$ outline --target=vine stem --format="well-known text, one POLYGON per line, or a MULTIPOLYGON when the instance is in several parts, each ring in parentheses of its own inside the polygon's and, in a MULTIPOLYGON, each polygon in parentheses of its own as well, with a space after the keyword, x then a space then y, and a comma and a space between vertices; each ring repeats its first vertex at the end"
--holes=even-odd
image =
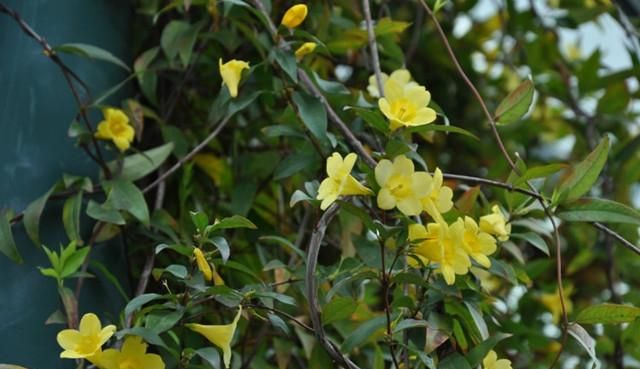
POLYGON ((362 0, 362 4, 368 36, 368 40, 371 56, 372 65, 374 72, 379 93, 380 97, 384 97, 384 87, 383 83, 378 51, 377 42, 371 14, 370 5, 369 0, 362 0))
MULTIPOLYGON (((430 17, 436 27, 437 32, 445 47, 450 58, 459 74, 473 94, 478 102, 489 123, 493 135, 503 156, 509 165, 516 174, 521 175, 520 171, 506 149, 497 128, 496 123, 483 98, 475 86, 470 80, 464 71, 457 58, 437 18, 425 0, 419 0, 430 17)), ((568 318, 564 292, 562 284, 562 253, 560 247, 560 237, 556 222, 551 211, 544 198, 540 197, 538 200, 551 223, 554 231, 554 240, 556 248, 556 275, 558 292, 562 311, 563 324, 562 327, 562 346, 548 369, 553 369, 558 362, 566 342, 568 334, 568 318)), ((534 186, 527 180, 527 184, 533 192, 537 192, 534 186)))

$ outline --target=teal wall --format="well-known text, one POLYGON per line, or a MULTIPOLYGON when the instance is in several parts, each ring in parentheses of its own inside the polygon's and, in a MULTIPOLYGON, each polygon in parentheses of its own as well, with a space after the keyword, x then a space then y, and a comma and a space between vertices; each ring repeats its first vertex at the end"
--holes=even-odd
MULTIPOLYGON (((33 200, 45 192, 64 173, 96 176, 98 170, 81 149, 74 147, 66 133, 76 111, 75 103, 59 69, 43 55, 39 45, 24 34, 10 17, 0 13, 0 179, 0 207, 21 211, 33 200)), ((21 224, 14 227, 15 239, 26 263, 16 266, 0 253, 0 363, 21 365, 31 369, 75 368, 73 360, 57 360, 60 350, 54 338, 62 325, 44 325, 46 318, 60 306, 54 281, 41 275, 35 266, 47 266, 47 261, 43 252, 37 249, 27 238, 21 224)), ((46 38, 51 45, 73 42, 92 44, 108 50, 128 63, 131 59, 130 50, 130 26, 131 4, 126 0, 0 0, 7 6, 18 11, 37 33, 46 38)), ((124 303, 123 299, 105 279, 101 277, 86 282, 80 302, 80 314, 93 310, 104 320, 117 321, 117 313, 124 303)), ((94 96, 123 80, 127 71, 106 63, 73 56, 61 55, 67 64, 88 83, 94 96)), ((61 223, 61 203, 47 207, 41 223, 41 238, 46 245, 57 248, 60 242, 67 242, 61 223)), ((122 245, 118 242, 96 246, 91 255, 106 264, 117 275, 126 277, 126 261, 122 245)), ((90 220, 83 219, 85 238, 90 232, 90 220)), ((125 91, 111 100, 114 105, 127 96, 125 91)), ((127 280, 123 280, 124 287, 128 288, 127 280)), ((75 288, 75 279, 69 286, 75 288)), ((94 125, 98 116, 94 116, 94 125)))

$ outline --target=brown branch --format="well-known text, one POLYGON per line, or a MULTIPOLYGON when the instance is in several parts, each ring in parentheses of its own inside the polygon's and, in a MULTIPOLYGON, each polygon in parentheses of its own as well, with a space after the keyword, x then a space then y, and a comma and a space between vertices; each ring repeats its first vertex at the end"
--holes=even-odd
POLYGON ((384 87, 382 79, 377 43, 375 32, 371 15, 369 0, 362 0, 362 4, 363 10, 365 17, 365 22, 367 30, 369 47, 371 55, 372 67, 374 71, 380 97, 384 97, 384 87))

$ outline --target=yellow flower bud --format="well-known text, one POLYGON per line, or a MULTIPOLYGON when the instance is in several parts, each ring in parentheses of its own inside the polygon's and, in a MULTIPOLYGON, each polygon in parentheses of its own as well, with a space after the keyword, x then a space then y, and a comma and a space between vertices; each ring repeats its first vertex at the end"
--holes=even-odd
POLYGON ((299 26, 305 19, 308 13, 308 7, 304 4, 298 4, 289 8, 285 13, 281 21, 281 24, 289 28, 295 28, 299 26))
POLYGON ((223 82, 227 87, 229 91, 231 97, 237 97, 238 91, 238 87, 241 79, 242 71, 249 68, 249 63, 244 61, 234 59, 227 62, 223 64, 222 59, 219 59, 219 69, 223 82))
POLYGON ((312 42, 306 42, 300 46, 295 52, 295 55, 298 60, 302 59, 302 58, 308 54, 312 53, 315 49, 317 45, 316 43, 312 42))
POLYGON ((195 257, 198 268, 203 274, 206 281, 211 281, 213 278, 213 273, 211 268, 209 264, 201 250, 198 248, 193 249, 193 253, 195 257))

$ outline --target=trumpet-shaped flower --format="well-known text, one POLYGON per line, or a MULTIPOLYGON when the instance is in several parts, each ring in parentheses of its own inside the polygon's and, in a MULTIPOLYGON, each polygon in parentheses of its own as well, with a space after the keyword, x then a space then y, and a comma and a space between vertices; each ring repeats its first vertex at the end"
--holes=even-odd
POLYGON ((343 159, 339 153, 335 152, 327 159, 326 166, 326 171, 329 177, 322 181, 318 190, 317 200, 322 200, 321 209, 326 210, 339 196, 360 195, 371 195, 372 191, 357 181, 350 173, 358 156, 354 153, 349 154, 343 159))
POLYGON ((392 131, 404 126, 418 126, 428 124, 432 122, 436 119, 436 112, 432 109, 427 107, 431 97, 429 92, 422 86, 415 84, 403 84, 394 79, 389 78, 384 84, 384 89, 385 97, 378 100, 378 104, 380 111, 390 120, 390 128, 392 131))
POLYGON ((198 268, 203 274, 206 281, 211 281, 213 278, 213 273, 211 267, 205 257, 202 251, 198 248, 194 248, 193 252, 198 268))
MULTIPOLYGON (((381 73, 381 78, 383 86, 390 79, 397 81, 400 85, 407 86, 419 86, 416 82, 412 81, 411 73, 406 69, 399 69, 388 75, 385 73, 381 73)), ((375 73, 369 77, 368 82, 367 90, 371 96, 377 98, 381 97, 381 95, 377 83, 377 79, 375 73)))
POLYGON ((308 7, 304 4, 296 4, 288 9, 285 13, 281 21, 281 24, 289 28, 295 28, 299 26, 305 19, 308 13, 308 7))
POLYGON ((126 151, 130 146, 130 144, 133 140, 135 132, 131 125, 128 117, 122 110, 114 108, 107 108, 103 110, 103 115, 104 119, 99 123, 95 135, 96 138, 106 140, 112 140, 118 149, 122 152, 126 151))
POLYGON ((497 355, 495 351, 491 350, 484 358, 482 364, 483 369, 512 369, 511 361, 507 359, 497 359, 497 355))
POLYGON ((113 349, 106 350, 100 354, 94 362, 96 366, 102 369, 165 369, 165 364, 160 356, 156 354, 146 353, 147 348, 147 344, 143 342, 141 337, 135 336, 128 336, 125 340, 120 351, 113 349))
POLYGON ((464 226, 462 222, 456 222, 449 226, 443 222, 441 223, 429 223, 426 228, 419 224, 413 224, 409 226, 409 240, 414 241, 414 246, 411 251, 423 260, 432 263, 437 263, 439 269, 448 285, 455 283, 455 274, 463 275, 468 272, 471 264, 462 244, 462 239, 464 230, 464 226))
POLYGON ((448 187, 443 185, 443 176, 442 171, 438 168, 435 169, 434 176, 430 178, 427 195, 421 199, 423 209, 435 220, 441 222, 443 221, 441 214, 449 211, 453 206, 452 198, 453 196, 453 191, 448 187))
POLYGON ((242 308, 241 305, 232 323, 225 325, 213 325, 191 324, 186 325, 188 328, 200 334, 223 351, 223 361, 226 368, 229 368, 232 353, 231 348, 231 343, 236 330, 238 321, 241 315, 242 308))
POLYGON ((480 227, 482 231, 495 235, 500 241, 504 241, 508 240, 511 232, 511 224, 506 223, 506 220, 498 205, 494 205, 492 208, 492 213, 487 215, 482 216, 480 219, 480 227))
POLYGON ((238 88, 241 78, 243 69, 249 69, 249 62, 233 59, 223 64, 222 59, 219 59, 219 71, 222 78, 223 82, 227 87, 229 91, 231 97, 235 98, 238 94, 238 88))
POLYGON ((80 322, 79 330, 71 329, 66 329, 59 332, 57 336, 57 342, 64 350, 60 355, 61 358, 77 359, 80 358, 89 358, 102 351, 101 347, 114 333, 116 329, 115 325, 109 325, 102 328, 100 321, 96 315, 92 313, 88 313, 83 316, 80 322))
POLYGON ((397 156, 393 162, 385 159, 380 161, 375 169, 375 177, 377 182, 381 188, 377 197, 377 203, 380 208, 386 210, 392 209, 396 207, 403 213, 408 216, 418 215, 422 210, 421 199, 426 196, 429 189, 429 184, 431 179, 428 173, 424 172, 415 172, 413 162, 405 156, 397 156))
POLYGON ((295 52, 295 57, 299 60, 303 58, 305 56, 313 52, 317 46, 317 44, 313 42, 304 42, 295 52))
MULTIPOLYGON (((496 240, 489 234, 480 230, 475 220, 465 215, 464 220, 464 225, 463 246, 468 255, 482 266, 488 269, 492 264, 487 256, 493 254, 496 250, 496 240)), ((458 221, 461 222, 463 218, 459 218, 458 221)))
MULTIPOLYGON (((540 296, 540 302, 549 310, 552 315, 553 322, 557 324, 562 316, 562 302, 560 298, 559 291, 557 290, 552 293, 545 293, 540 296)), ((564 303, 567 314, 571 312, 573 307, 571 300, 569 298, 573 292, 573 288, 570 284, 569 286, 564 288, 564 303)))

